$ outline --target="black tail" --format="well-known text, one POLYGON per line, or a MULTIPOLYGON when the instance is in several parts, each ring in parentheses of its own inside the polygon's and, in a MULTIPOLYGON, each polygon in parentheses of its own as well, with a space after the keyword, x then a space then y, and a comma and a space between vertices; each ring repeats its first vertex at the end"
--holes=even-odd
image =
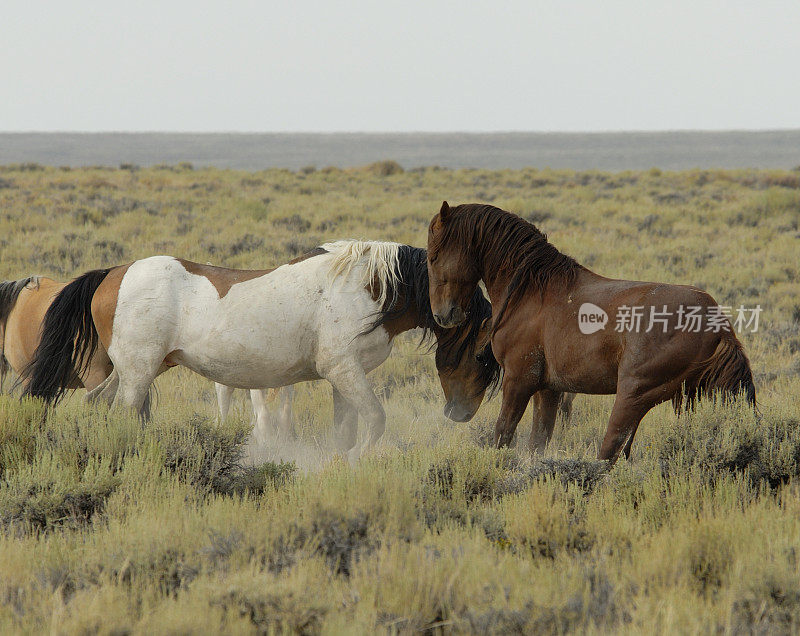
MULTIPOLYGON (((729 332, 724 335, 712 356, 699 365, 693 380, 687 382, 683 389, 683 394, 686 398, 686 407, 691 408, 697 398, 704 396, 719 396, 723 401, 743 394, 749 404, 756 408, 756 393, 749 361, 740 342, 733 333, 729 332)), ((673 401, 677 410, 681 407, 682 395, 676 395, 673 401)))
POLYGON ((19 295, 22 290, 30 284, 33 283, 38 286, 39 276, 33 276, 15 281, 6 281, 0 282, 0 324, 3 328, 3 338, 0 344, 0 388, 4 383, 5 377, 10 369, 10 366, 4 356, 5 334, 4 329, 8 318, 17 301, 19 295))
POLYGON ((43 322, 40 343, 31 361, 22 374, 21 381, 28 381, 24 394, 39 397, 52 404, 61 398, 70 384, 75 382, 80 373, 86 368, 97 347, 98 336, 91 314, 91 303, 95 292, 111 269, 102 269, 88 272, 69 283, 55 298, 46 313, 43 322))

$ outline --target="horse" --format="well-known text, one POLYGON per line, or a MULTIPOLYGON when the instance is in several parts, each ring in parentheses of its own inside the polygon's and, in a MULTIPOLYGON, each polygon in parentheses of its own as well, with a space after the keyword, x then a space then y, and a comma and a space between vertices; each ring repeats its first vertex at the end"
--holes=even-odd
POLYGON ((499 367, 488 346, 481 348, 491 307, 481 291, 476 289, 468 303, 473 318, 457 328, 443 329, 437 325, 430 310, 425 249, 388 242, 346 240, 327 243, 273 270, 237 270, 203 265, 169 256, 155 256, 117 267, 87 272, 65 287, 45 316, 41 342, 29 371, 28 393, 53 404, 62 396, 70 368, 80 368, 99 342, 107 349, 115 371, 90 394, 90 399, 102 399, 114 406, 128 406, 144 416, 143 408, 152 380, 170 366, 181 365, 224 385, 250 389, 273 388, 324 378, 333 386, 334 415, 344 451, 356 445, 358 416, 367 421, 370 446, 383 435, 386 414, 365 376, 389 357, 394 336, 417 327, 436 338, 436 366, 446 400, 444 415, 455 421, 468 421, 475 414, 486 392, 499 378, 499 367))
MULTIPOLYGON (((11 368, 19 377, 31 361, 40 339, 40 328, 47 310, 55 296, 59 294, 67 284, 46 277, 32 276, 20 280, 0 282, 0 385, 4 384, 5 376, 11 368)), ((103 346, 98 346, 80 373, 72 375, 65 380, 65 388, 72 389, 85 388, 90 391, 102 383, 110 373, 112 368, 111 362, 103 346)))
MULTIPOLYGON (((10 368, 20 377, 31 361, 40 340, 40 330, 46 312, 54 298, 68 284, 41 276, 32 276, 20 280, 0 282, 0 386, 4 385, 5 378, 10 368)), ((68 379, 65 388, 74 389, 86 388, 89 393, 104 381, 114 369, 111 361, 102 345, 98 344, 97 348, 82 372, 68 379)), ((275 391, 252 390, 251 397, 256 428, 264 435, 269 417, 267 403, 278 397, 275 391)), ((279 427, 284 431, 291 430, 291 391, 285 388, 280 394, 279 427)), ((221 419, 225 419, 233 389, 222 385, 216 386, 221 419)))
POLYGON ((653 406, 671 399, 676 412, 691 408, 702 395, 728 399, 742 393, 755 410, 756 394, 749 361, 724 312, 707 292, 692 286, 610 279, 594 273, 554 247, 534 225, 513 214, 490 205, 468 204, 451 208, 445 201, 430 223, 428 237, 428 263, 431 305, 435 320, 442 328, 454 328, 469 318, 469 300, 480 280, 484 281, 493 309, 490 345, 503 371, 501 409, 493 436, 497 446, 508 445, 532 395, 537 409, 528 446, 534 453, 542 450, 551 438, 560 393, 617 394, 598 456, 614 464, 622 450, 628 459, 633 439, 642 418, 653 406), (693 318, 688 329, 688 315, 706 317, 706 325, 693 318), (615 327, 606 329, 610 316, 617 316, 615 327))

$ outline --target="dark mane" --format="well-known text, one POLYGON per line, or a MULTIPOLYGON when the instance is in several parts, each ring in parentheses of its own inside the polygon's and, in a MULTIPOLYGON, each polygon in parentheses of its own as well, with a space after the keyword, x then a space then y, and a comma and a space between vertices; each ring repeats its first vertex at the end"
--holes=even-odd
POLYGON ((485 387, 494 387, 500 379, 500 367, 494 357, 488 340, 484 343, 477 343, 483 321, 492 316, 492 307, 480 289, 476 289, 469 304, 467 321, 459 327, 443 331, 435 322, 430 304, 427 262, 427 250, 401 244, 398 256, 399 269, 398 276, 400 289, 388 289, 387 299, 382 309, 368 329, 367 334, 388 322, 401 316, 414 307, 417 311, 422 330, 422 337, 420 343, 430 342, 432 333, 436 330, 440 334, 436 343, 447 368, 456 368, 470 348, 474 349, 482 363, 481 381, 485 387))
POLYGON ((569 287, 575 280, 578 273, 583 267, 572 258, 560 252, 536 226, 513 214, 491 205, 479 204, 465 204, 451 208, 451 216, 436 239, 436 250, 452 242, 468 249, 482 265, 482 271, 495 273, 508 272, 512 274, 503 303, 496 313, 493 331, 500 326, 506 310, 516 304, 525 290, 532 289, 543 295, 550 283, 557 282, 569 287))

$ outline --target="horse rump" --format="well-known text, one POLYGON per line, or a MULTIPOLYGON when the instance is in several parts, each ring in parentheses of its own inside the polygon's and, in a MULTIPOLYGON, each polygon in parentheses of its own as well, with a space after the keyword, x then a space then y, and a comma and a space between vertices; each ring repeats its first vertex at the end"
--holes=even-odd
POLYGON ((43 321, 40 342, 30 362, 21 374, 19 382, 26 384, 24 394, 41 398, 52 405, 61 399, 69 386, 79 381, 79 375, 85 370, 96 350, 99 339, 91 314, 91 304, 95 292, 111 270, 110 268, 90 271, 74 279, 56 296, 46 313, 43 321))

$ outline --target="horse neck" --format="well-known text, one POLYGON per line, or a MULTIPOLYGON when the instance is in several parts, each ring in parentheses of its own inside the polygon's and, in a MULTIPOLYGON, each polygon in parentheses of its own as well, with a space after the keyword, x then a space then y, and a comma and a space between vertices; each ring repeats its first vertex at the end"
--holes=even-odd
MULTIPOLYGON (((480 278, 485 284, 491 303, 495 305, 503 299, 514 270, 506 267, 499 267, 493 266, 492 261, 498 260, 489 252, 491 246, 485 235, 477 231, 477 227, 473 227, 471 234, 466 242, 467 258, 472 259, 477 269, 480 278)), ((504 266, 508 262, 504 260, 504 266)))
MULTIPOLYGON (((390 338, 394 338, 398 334, 420 327, 426 327, 425 321, 415 302, 412 300, 407 308, 403 313, 384 322, 383 326, 389 334, 390 338)), ((405 304, 405 299, 400 297, 396 301, 401 305, 405 304)))
POLYGON ((481 252, 477 250, 475 257, 478 272, 481 280, 483 281, 491 303, 495 307, 499 307, 506 295, 506 291, 511 281, 514 270, 505 268, 495 269, 486 266, 486 259, 482 257, 481 252))
MULTIPOLYGON (((474 237, 471 248, 471 256, 474 260, 481 279, 485 284, 492 306, 499 307, 506 297, 508 288, 520 268, 528 268, 531 266, 525 261, 531 254, 523 252, 506 254, 501 258, 489 251, 493 248, 490 243, 484 239, 474 237)), ((550 247, 558 258, 566 258, 559 251, 545 241, 540 245, 532 245, 532 249, 542 249, 546 246, 550 247)))
POLYGON ((498 307, 505 297, 507 289, 511 281, 512 273, 503 271, 489 272, 483 268, 479 268, 481 273, 481 277, 486 287, 491 304, 498 307))

